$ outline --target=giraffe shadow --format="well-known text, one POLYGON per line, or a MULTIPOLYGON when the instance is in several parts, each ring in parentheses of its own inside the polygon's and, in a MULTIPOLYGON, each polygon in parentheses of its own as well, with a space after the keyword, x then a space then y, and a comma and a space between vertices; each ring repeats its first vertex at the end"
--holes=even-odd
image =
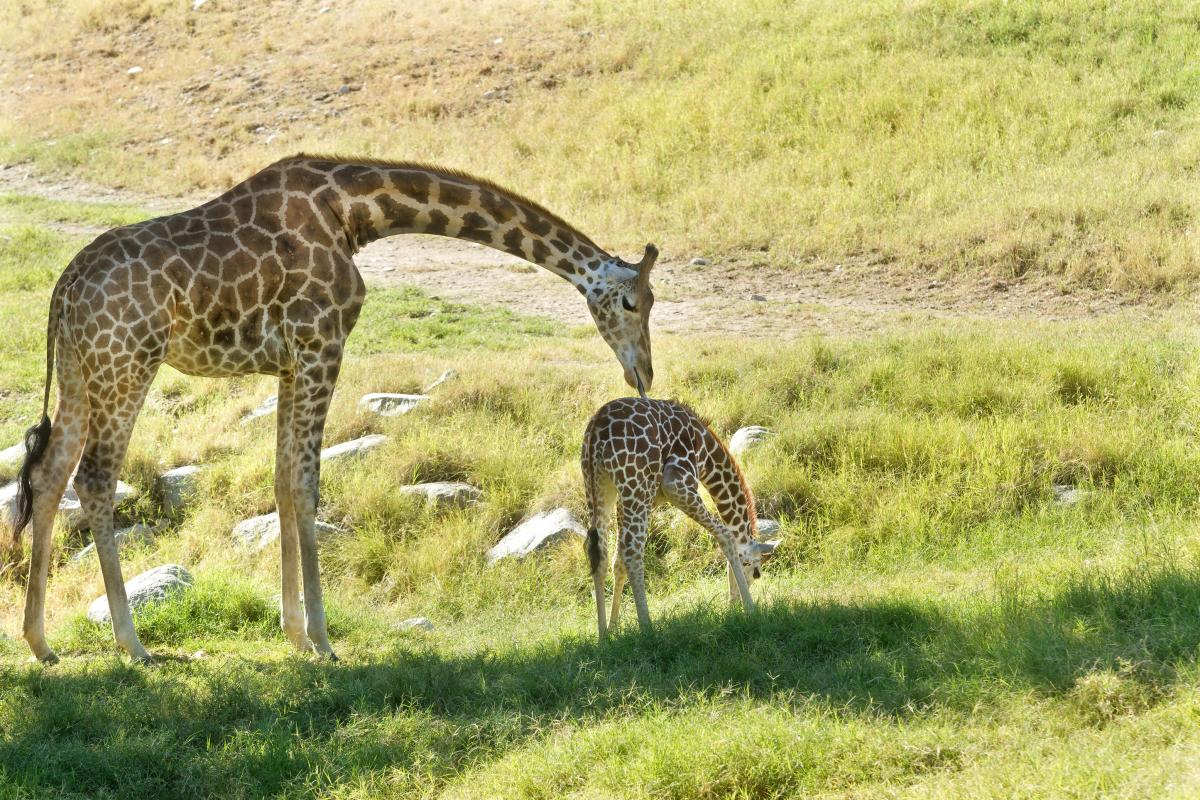
POLYGON ((1193 669, 1200 644, 1200 574, 1190 570, 1144 570, 1114 579, 1079 580, 1045 597, 982 597, 976 606, 955 607, 905 600, 782 602, 763 605, 755 615, 700 606, 661 616, 650 636, 631 628, 602 645, 583 634, 539 643, 447 652, 416 637, 399 637, 364 661, 336 665, 297 658, 263 662, 251 657, 227 659, 219 670, 186 661, 147 671, 109 658, 80 670, 24 670, 0 665, 0 778, 34 793, 53 785, 65 794, 133 796, 157 787, 160 794, 196 794, 197 779, 237 782, 241 797, 274 796, 310 782, 332 763, 348 774, 428 769, 430 757, 449 775, 540 739, 548 727, 563 722, 583 726, 630 714, 711 699, 750 700, 805 713, 814 707, 900 719, 938 709, 966 712, 1008 693, 1067 696, 1081 677, 1098 670, 1117 674, 1151 698, 1162 695, 1193 669), (376 723, 370 736, 355 735, 366 719, 376 723))

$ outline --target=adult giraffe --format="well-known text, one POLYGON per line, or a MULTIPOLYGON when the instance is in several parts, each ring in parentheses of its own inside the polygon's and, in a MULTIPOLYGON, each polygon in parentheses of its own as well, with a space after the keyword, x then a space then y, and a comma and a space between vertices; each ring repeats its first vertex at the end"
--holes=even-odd
POLYGON ((365 285, 351 258, 362 246, 380 237, 404 233, 436 234, 479 242, 531 261, 566 279, 584 295, 597 327, 623 367, 626 383, 644 393, 653 380, 648 320, 653 298, 648 278, 658 251, 650 244, 638 265, 610 256, 579 231, 534 202, 467 174, 414 163, 300 156, 275 163, 215 199, 194 209, 105 232, 73 258, 52 291, 48 327, 46 386, 42 421, 28 431, 12 547, 31 520, 33 533, 23 632, 35 657, 50 664, 58 660, 44 637, 44 602, 53 519, 72 469, 78 464, 74 485, 96 544, 117 641, 135 661, 150 659, 133 627, 112 529, 112 498, 133 425, 159 366, 166 363, 188 374, 214 377, 261 373, 279 376, 275 491, 281 527, 282 591, 281 626, 294 647, 337 659, 328 641, 314 530, 323 428, 347 340, 365 299, 365 285), (53 424, 47 413, 56 352, 59 401, 53 424), (301 611, 298 566, 302 567, 304 607, 301 611))

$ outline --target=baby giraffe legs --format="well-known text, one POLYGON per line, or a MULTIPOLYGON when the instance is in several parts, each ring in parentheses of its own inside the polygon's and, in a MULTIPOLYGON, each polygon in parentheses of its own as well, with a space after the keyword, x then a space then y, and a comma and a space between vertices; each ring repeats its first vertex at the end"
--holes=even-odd
MULTIPOLYGON (((640 627, 643 632, 650 632, 651 626, 645 588, 644 555, 652 497, 647 497, 645 491, 634 495, 622 497, 618 508, 619 528, 619 557, 633 593, 640 627)), ((614 608, 613 621, 615 625, 619 609, 619 577, 614 588, 614 608)))
POLYGON ((746 611, 753 611, 755 607, 736 547, 727 527, 707 510, 700 496, 697 477, 694 473, 678 465, 670 465, 664 470, 663 483, 663 493, 670 502, 711 533, 719 544, 727 560, 731 602, 735 601, 739 594, 746 611))

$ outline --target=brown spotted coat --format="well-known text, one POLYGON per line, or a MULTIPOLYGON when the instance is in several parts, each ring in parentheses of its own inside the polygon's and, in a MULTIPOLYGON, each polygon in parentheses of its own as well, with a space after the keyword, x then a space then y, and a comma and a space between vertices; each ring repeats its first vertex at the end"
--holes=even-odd
POLYGON ((111 230, 84 248, 69 264, 53 291, 48 325, 46 407, 48 411, 51 374, 58 374, 59 402, 53 423, 46 417, 28 433, 16 534, 32 520, 32 551, 23 633, 35 656, 47 663, 56 659, 44 636, 44 601, 53 518, 71 471, 79 464, 74 483, 95 540, 118 642, 135 659, 149 658, 134 631, 112 532, 112 497, 134 423, 158 368, 166 363, 190 375, 220 377, 259 373, 279 376, 275 493, 281 522, 282 628, 294 645, 332 658, 321 592, 314 528, 323 428, 345 348, 367 294, 352 258, 361 247, 381 237, 404 233, 435 234, 479 242, 531 261, 569 280, 584 296, 600 331, 619 359, 629 385, 648 389, 653 379, 648 321, 653 298, 648 279, 656 251, 651 245, 638 265, 620 261, 548 210, 492 183, 457 172, 419 164, 300 156, 278 161, 213 200, 186 211, 111 230))

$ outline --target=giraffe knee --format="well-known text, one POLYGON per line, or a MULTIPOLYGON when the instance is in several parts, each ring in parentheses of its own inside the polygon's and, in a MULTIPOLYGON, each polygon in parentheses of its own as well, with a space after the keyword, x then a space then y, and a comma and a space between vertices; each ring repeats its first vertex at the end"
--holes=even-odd
POLYGON ((94 460, 85 457, 81 462, 72 483, 82 505, 86 505, 92 502, 100 502, 106 499, 111 490, 110 486, 111 480, 110 472, 94 460))
POLYGON ((290 499, 296 515, 301 518, 315 514, 318 504, 318 493, 315 488, 304 485, 302 484, 290 487, 290 499))

